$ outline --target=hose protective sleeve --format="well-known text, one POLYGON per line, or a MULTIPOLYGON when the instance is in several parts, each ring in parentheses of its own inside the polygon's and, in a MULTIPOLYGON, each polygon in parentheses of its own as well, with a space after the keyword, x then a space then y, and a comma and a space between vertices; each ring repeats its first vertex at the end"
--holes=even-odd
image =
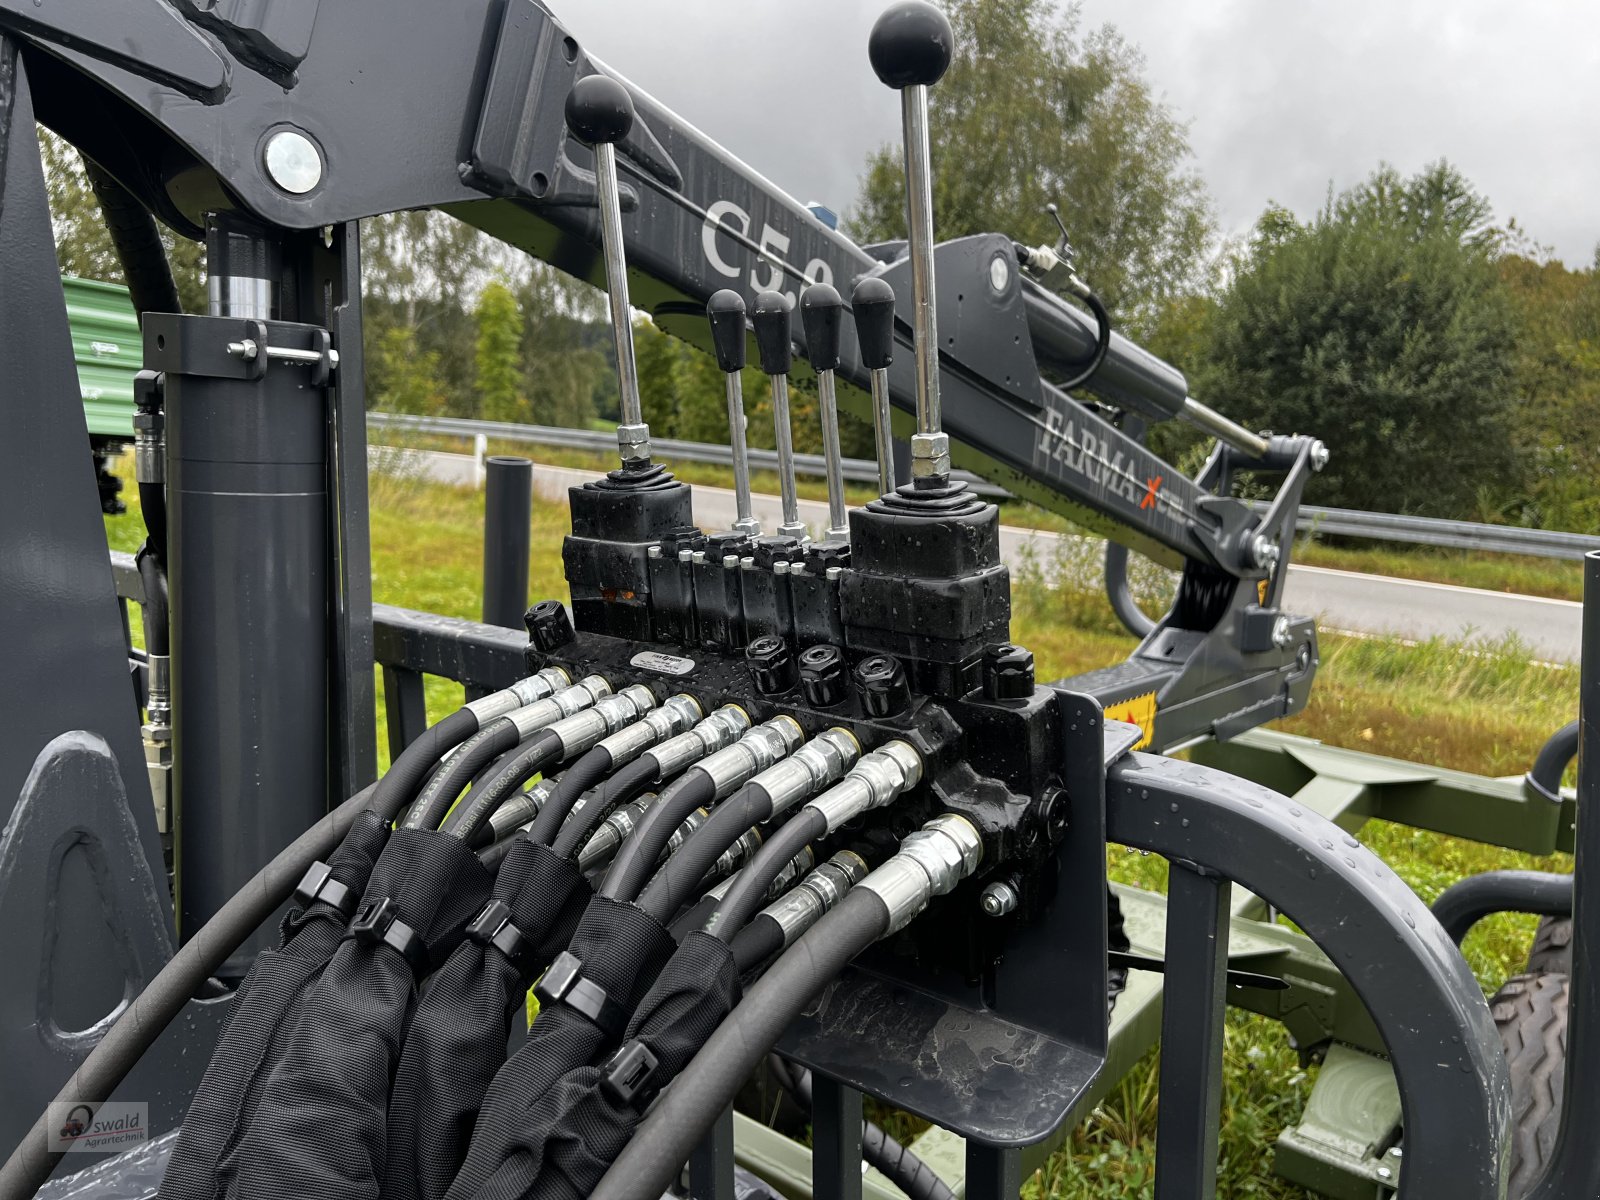
POLYGON ((876 893, 859 887, 848 894, 769 968, 661 1098, 591 1194, 594 1200, 658 1200, 711 1125, 791 1021, 810 1005, 853 957, 887 930, 891 914, 876 893))
MULTIPOLYGON (((174 1146, 159 1193, 162 1200, 211 1200, 225 1191, 233 1163, 230 1154, 254 1115, 268 1074, 282 1053, 308 987, 318 978, 343 939, 349 914, 320 899, 303 909, 293 907, 283 919, 281 944, 258 955, 233 1000, 227 1023, 198 1086, 174 1146)), ((326 861, 331 877, 357 897, 363 892, 390 833, 389 823, 371 810, 359 814, 347 835, 326 861)))
POLYGON ((513 1022, 522 1011, 528 984, 570 941, 592 893, 575 866, 546 847, 518 837, 509 850, 494 884, 493 897, 509 908, 508 918, 529 942, 526 974, 494 947, 469 938, 456 947, 443 967, 430 978, 407 1031, 390 1097, 388 1115, 388 1161, 383 1200, 441 1200, 463 1162, 482 1100, 495 1074, 504 1065, 513 1022))

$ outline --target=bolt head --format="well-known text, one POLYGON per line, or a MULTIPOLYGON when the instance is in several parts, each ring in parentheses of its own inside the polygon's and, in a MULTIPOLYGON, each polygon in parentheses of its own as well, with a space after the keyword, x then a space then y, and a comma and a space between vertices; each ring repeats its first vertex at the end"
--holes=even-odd
POLYGON ((268 137, 263 152, 263 163, 269 179, 282 190, 294 195, 304 195, 320 185, 323 175, 322 158, 314 142, 303 132, 290 128, 276 130, 268 137))
POLYGON ((1286 615, 1279 615, 1274 621, 1272 632, 1272 642, 1279 649, 1285 649, 1292 641, 1292 634, 1289 620, 1286 615))
POLYGON ((1278 544, 1267 536, 1258 534, 1251 543, 1251 554, 1256 566, 1260 568, 1269 568, 1278 562, 1280 551, 1278 544))
POLYGON ((984 890, 980 899, 981 908, 987 916, 999 918, 1015 910, 1019 902, 1019 898, 1013 886, 1006 881, 997 881, 988 885, 984 890))

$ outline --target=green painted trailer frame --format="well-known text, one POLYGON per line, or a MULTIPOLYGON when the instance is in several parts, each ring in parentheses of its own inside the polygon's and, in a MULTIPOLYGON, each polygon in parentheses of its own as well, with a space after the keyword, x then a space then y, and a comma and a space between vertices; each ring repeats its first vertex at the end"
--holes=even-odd
POLYGON ((142 347, 139 325, 125 286, 63 275, 74 356, 88 431, 96 446, 111 442, 127 443, 133 441, 133 378, 142 367, 142 347))

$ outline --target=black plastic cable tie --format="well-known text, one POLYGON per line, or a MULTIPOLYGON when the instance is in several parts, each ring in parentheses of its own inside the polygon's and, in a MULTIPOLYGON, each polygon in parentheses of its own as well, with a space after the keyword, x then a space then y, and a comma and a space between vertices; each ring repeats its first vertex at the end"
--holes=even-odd
POLYGON ((536 946, 511 919, 511 909, 503 900, 490 899, 465 929, 466 938, 486 947, 492 947, 501 953, 522 976, 528 976, 536 967, 536 946))
POLYGON ((618 1037, 625 1030, 629 1014, 622 1005, 611 999, 604 988, 583 976, 583 962, 568 951, 563 951, 552 962, 534 989, 540 1004, 563 1004, 587 1019, 609 1037, 618 1037))
POLYGON ((352 919, 346 936, 365 944, 386 946, 403 956, 419 980, 427 973, 429 966, 429 954, 423 938, 409 925, 400 919, 394 900, 388 896, 362 904, 352 919))
POLYGON ((652 1085, 659 1063, 658 1058, 636 1037, 621 1046, 603 1066, 600 1086, 603 1094, 614 1103, 641 1111, 647 1108, 659 1088, 652 1085))
POLYGON ((324 862, 314 861, 294 889, 294 896, 304 909, 316 902, 326 904, 348 920, 357 905, 359 897, 354 891, 332 876, 331 867, 324 862))

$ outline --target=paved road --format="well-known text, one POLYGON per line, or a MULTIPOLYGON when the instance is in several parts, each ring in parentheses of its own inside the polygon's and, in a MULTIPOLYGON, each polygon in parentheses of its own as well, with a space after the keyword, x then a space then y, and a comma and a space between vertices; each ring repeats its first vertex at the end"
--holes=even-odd
MULTIPOLYGON (((1324 628, 1361 634, 1385 634, 1418 641, 1432 637, 1501 639, 1513 634, 1525 644, 1534 658, 1554 662, 1576 662, 1579 656, 1581 604, 1439 584, 1382 577, 1316 567, 1291 565, 1286 602, 1291 610, 1316 615, 1324 628)), ((1006 526, 1001 528, 1001 553, 1012 570, 1035 569, 1087 586, 1099 586, 1099 548, 1091 539, 1006 526)), ((415 469, 449 482, 476 485, 472 456, 407 451, 404 469, 415 469)), ((696 521, 704 528, 729 528, 736 513, 732 490, 698 485, 694 489, 696 521)), ((565 502, 567 488, 599 477, 595 473, 540 465, 534 471, 535 489, 546 499, 565 502)), ((767 529, 775 528, 782 517, 778 497, 754 497, 755 514, 767 529)), ((801 500, 800 517, 819 533, 828 520, 826 503, 801 500)))

